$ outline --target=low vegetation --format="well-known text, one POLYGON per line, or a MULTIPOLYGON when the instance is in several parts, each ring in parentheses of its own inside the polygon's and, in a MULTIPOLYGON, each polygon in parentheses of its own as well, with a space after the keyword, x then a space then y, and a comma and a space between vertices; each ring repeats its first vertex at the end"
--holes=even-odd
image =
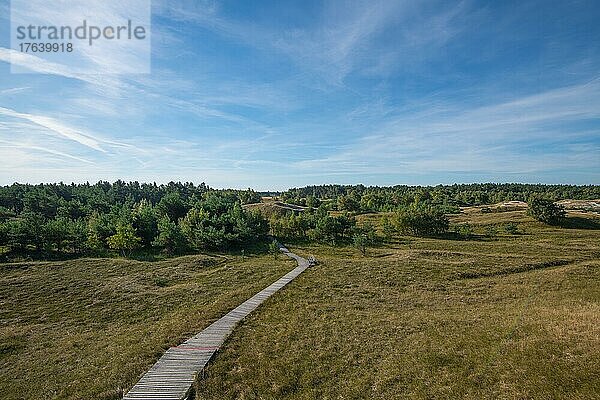
MULTIPOLYGON (((249 317, 230 339, 198 383, 198 399, 312 399, 316 398, 379 399, 408 399, 453 398, 476 399, 553 398, 594 399, 600 391, 600 349, 597 345, 600 319, 600 229, 568 229, 545 225, 529 217, 524 210, 488 213, 472 208, 450 218, 450 231, 469 224, 470 237, 421 238, 393 235, 381 245, 370 249, 364 257, 357 248, 307 244, 298 244, 291 249, 303 255, 315 254, 320 266, 311 269, 249 317), (488 235, 490 226, 496 230, 493 238, 488 235)), ((380 222, 383 218, 375 213, 357 217, 357 224, 380 222)), ((598 216, 571 213, 566 219, 583 218, 598 222, 598 216)))
POLYGON ((122 391, 131 387, 165 350, 184 341, 294 267, 291 261, 264 256, 199 256, 180 257, 158 262, 143 262, 119 259, 85 259, 57 262, 34 262, 0 264, 0 396, 3 400, 38 399, 77 399, 114 400, 122 398, 122 391))
POLYGON ((539 221, 552 225, 558 225, 564 220, 566 213, 564 208, 560 205, 548 199, 538 198, 534 198, 529 203, 529 215, 530 215, 539 221))
POLYGON ((441 235, 447 232, 449 227, 449 220, 441 209, 432 207, 415 206, 402 209, 395 214, 395 227, 398 233, 424 237, 429 236, 436 236, 441 235))
POLYGON ((335 185, 294 189, 261 202, 257 192, 216 190, 190 184, 151 185, 117 182, 92 185, 16 185, 0 188, 0 257, 9 262, 0 264, 0 391, 2 399, 119 399, 168 347, 180 343, 291 269, 293 265, 267 237, 271 233, 302 256, 315 255, 320 262, 254 312, 231 337, 198 384, 198 399, 427 398, 593 398, 599 391, 600 350, 597 345, 600 320, 600 218, 595 202, 563 199, 599 199, 599 186, 487 185, 373 188, 335 185), (492 199, 504 202, 492 205, 483 202, 492 199))

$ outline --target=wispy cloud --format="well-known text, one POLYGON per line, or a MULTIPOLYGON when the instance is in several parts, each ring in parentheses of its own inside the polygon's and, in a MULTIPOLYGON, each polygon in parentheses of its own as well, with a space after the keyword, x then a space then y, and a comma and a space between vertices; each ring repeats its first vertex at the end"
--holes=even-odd
POLYGON ((82 79, 73 73, 63 65, 57 63, 53 63, 42 59, 36 56, 11 49, 0 47, 0 61, 22 67, 34 72, 45 74, 58 75, 71 78, 82 79))
MULTIPOLYGON (((240 88, 236 97, 234 89, 211 88, 212 96, 208 93, 195 93, 193 82, 178 82, 178 78, 157 81, 143 76, 75 73, 65 66, 47 61, 36 56, 0 47, 0 61, 14 64, 33 72, 59 76, 79 81, 88 84, 94 95, 94 101, 80 97, 73 99, 74 103, 106 115, 113 115, 121 111, 114 108, 115 102, 124 99, 133 99, 127 104, 130 112, 135 104, 140 104, 145 109, 148 105, 147 101, 139 101, 144 97, 164 106, 192 114, 204 118, 214 118, 242 124, 251 125, 257 123, 248 118, 220 110, 218 105, 228 105, 259 106, 268 104, 273 105, 278 103, 273 94, 264 89, 240 88), (169 94, 177 85, 181 88, 177 93, 169 94), (190 101, 184 98, 184 94, 195 99, 190 101)), ((168 76, 170 71, 164 71, 163 75, 168 76)), ((279 101, 279 107, 286 103, 279 101)))
POLYGON ((117 93, 124 90, 125 82, 115 75, 99 74, 83 74, 75 72, 65 65, 49 61, 36 56, 11 49, 0 47, 0 61, 10 64, 19 68, 26 72, 58 76, 75 80, 90 84, 97 94, 105 95, 117 93))
POLYGON ((0 107, 0 115, 26 120, 45 128, 50 131, 62 137, 76 142, 82 145, 101 152, 107 152, 101 146, 102 141, 92 135, 65 125, 51 118, 39 115, 20 113, 10 109, 0 107))
MULTIPOLYGON (((582 182, 599 181, 600 155, 600 83, 593 79, 598 69, 600 33, 580 4, 512 7, 500 2, 482 4, 468 0, 450 3, 436 0, 418 2, 374 0, 311 2, 281 7, 258 2, 240 7, 217 0, 153 0, 153 74, 107 75, 112 66, 111 52, 85 56, 90 65, 104 65, 103 74, 84 74, 35 56, 0 47, 0 68, 11 62, 30 74, 0 75, 0 157, 4 160, 0 180, 83 180, 127 178, 142 180, 207 180, 213 186, 273 188, 324 182, 396 183, 429 174, 428 182, 471 179, 520 180, 549 177, 556 181, 576 177, 582 182), (544 24, 539 24, 537 8, 544 8, 544 24), (573 24, 563 24, 563 15, 568 15, 573 24)), ((109 19, 118 11, 106 6, 104 17, 109 19)), ((80 23, 77 12, 68 17, 80 23)))
POLYGON ((31 151, 45 153, 58 156, 69 159, 89 164, 95 164, 92 161, 63 152, 47 148, 29 144, 23 143, 10 142, 2 140, 0 140, 0 147, 14 149, 20 149, 26 151, 31 151))
POLYGON ((412 112, 405 115, 392 115, 356 142, 346 144, 340 150, 324 158, 299 161, 294 165, 305 170, 320 170, 375 174, 463 171, 472 171, 504 173, 531 172, 543 169, 576 167, 583 156, 600 168, 600 157, 595 158, 600 152, 600 143, 593 141, 571 153, 562 150, 566 144, 579 140, 590 142, 590 137, 600 136, 600 128, 590 132, 588 128, 564 127, 571 121, 590 121, 600 118, 600 111, 596 105, 600 103, 600 81, 594 80, 584 84, 570 86, 512 100, 508 102, 458 111, 458 104, 440 107, 437 111, 428 109, 424 113, 412 112), (530 151, 534 148, 545 149, 541 152, 530 151))
POLYGON ((333 1, 324 3, 314 22, 281 31, 280 27, 271 27, 246 21, 235 20, 222 15, 218 2, 211 2, 210 6, 194 5, 188 2, 158 2, 158 8, 172 18, 192 22, 223 36, 262 50, 275 51, 287 57, 303 70, 315 74, 327 82, 336 86, 342 85, 345 78, 352 72, 388 75, 401 65, 414 63, 415 59, 421 60, 434 53, 449 40, 460 33, 468 21, 468 8, 466 0, 450 6, 441 3, 427 2, 437 13, 423 14, 418 6, 409 2, 377 0, 373 1, 333 1))
POLYGON ((29 87, 18 87, 16 88, 12 88, 8 89, 0 90, 0 95, 10 95, 26 91, 32 89, 29 87))

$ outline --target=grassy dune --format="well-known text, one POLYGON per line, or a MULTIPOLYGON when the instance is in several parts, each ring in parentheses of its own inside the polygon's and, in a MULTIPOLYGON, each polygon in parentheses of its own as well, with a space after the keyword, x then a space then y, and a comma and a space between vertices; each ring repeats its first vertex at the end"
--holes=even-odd
MULTIPOLYGON (((300 255, 316 254, 322 264, 304 273, 299 279, 265 303, 240 326, 210 366, 205 379, 199 383, 198 398, 207 399, 472 398, 596 398, 600 392, 600 234, 598 217, 590 213, 572 214, 568 228, 548 227, 533 221, 521 211, 485 213, 474 207, 453 218, 453 224, 471 224, 473 235, 470 240, 397 238, 393 243, 370 250, 365 258, 356 249, 319 246, 291 246, 300 255), (509 235, 502 230, 508 221, 518 224, 519 235, 509 235), (497 235, 489 238, 490 226, 496 226, 497 235)), ((190 256, 158 262, 143 262, 115 259, 86 259, 58 262, 0 264, 0 399, 117 399, 170 346, 178 344, 292 268, 292 261, 268 256, 235 257, 190 256)), ((359 218, 377 221, 381 215, 366 215, 359 218)))
POLYGON ((292 268, 294 264, 282 259, 276 262, 270 257, 233 257, 188 256, 154 263, 115 259, 85 259, 62 262, 0 264, 0 396, 3 400, 24 399, 120 399, 122 389, 131 387, 165 350, 191 336, 292 268))
MULTIPOLYGON (((365 258, 352 248, 294 247, 299 254, 315 254, 322 264, 308 271, 284 291, 271 299, 236 331, 208 369, 205 380, 199 382, 198 399, 388 399, 392 398, 587 399, 600 397, 600 232, 591 214, 570 215, 584 229, 548 227, 533 221, 522 211, 484 214, 476 209, 469 209, 451 222, 471 224, 474 234, 471 240, 447 240, 399 238, 394 244, 371 250, 365 258), (517 223, 520 235, 507 235, 501 228, 509 221, 517 223), (489 225, 498 227, 498 236, 484 237, 489 225)), ((380 216, 363 216, 374 220, 380 216)))

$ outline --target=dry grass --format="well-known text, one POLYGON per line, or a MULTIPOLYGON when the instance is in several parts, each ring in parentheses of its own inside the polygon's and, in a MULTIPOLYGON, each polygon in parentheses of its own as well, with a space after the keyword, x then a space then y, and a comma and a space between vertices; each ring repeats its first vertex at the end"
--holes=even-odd
POLYGON ((0 265, 0 398, 7 400, 31 398, 50 399, 119 399, 123 389, 131 387, 165 350, 191 336, 291 269, 293 264, 282 259, 276 261, 271 257, 235 257, 187 256, 155 263, 113 259, 85 259, 62 262, 38 262, 0 265))
POLYGON ((393 244, 372 250, 364 258, 353 248, 303 247, 293 249, 301 254, 315 254, 322 264, 309 270, 282 292, 270 299, 236 331, 208 369, 206 379, 199 382, 199 399, 425 399, 433 398, 500 399, 590 399, 600 397, 600 231, 593 229, 567 229, 544 226, 530 219, 521 211, 487 214, 475 211, 453 217, 453 223, 470 223, 477 234, 472 240, 453 240, 400 238, 393 244), (488 225, 501 227, 509 221, 517 223, 520 235, 509 235, 503 232, 492 238, 483 236, 488 225))
MULTIPOLYGON (((523 211, 483 213, 474 208, 452 218, 452 224, 470 223, 475 234, 470 240, 398 238, 392 243, 372 250, 363 258, 354 248, 300 247, 293 249, 302 255, 315 254, 321 262, 259 308, 234 333, 207 372, 207 379, 199 383, 199 399, 357 399, 424 398, 510 399, 599 398, 600 387, 600 231, 597 224, 572 213, 569 229, 544 226, 528 218, 523 211), (510 235, 501 229, 508 221, 518 224, 519 235, 510 235), (489 225, 499 228, 497 236, 485 237, 489 225)), ((57 399, 116 399, 169 347, 192 335, 292 268, 293 262, 265 256, 239 257, 192 256, 152 263, 112 259, 86 259, 62 262, 0 264, 0 398, 8 400, 30 398, 57 399)), ((364 215, 359 218, 377 221, 381 215, 364 215)))

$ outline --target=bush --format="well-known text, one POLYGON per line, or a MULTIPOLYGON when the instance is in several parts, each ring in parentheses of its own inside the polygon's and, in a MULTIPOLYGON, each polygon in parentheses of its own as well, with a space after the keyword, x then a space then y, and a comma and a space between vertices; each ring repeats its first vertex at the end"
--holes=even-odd
POLYGON ((528 211, 529 215, 541 222, 551 225, 559 225, 564 219, 566 214, 564 208, 561 206, 548 199, 538 198, 529 201, 529 209, 528 211))
POLYGON ((473 230, 470 224, 469 223, 465 223, 457 226, 457 232, 462 236, 466 238, 470 238, 473 234, 473 230))
POLYGON ((362 226, 355 227, 353 237, 353 243, 356 248, 360 250, 363 256, 366 255, 367 248, 375 245, 379 241, 379 237, 377 235, 375 227, 369 222, 365 222, 362 226))
POLYGON ((435 236, 447 232, 449 225, 449 221, 442 211, 433 207, 412 207, 399 211, 396 215, 396 221, 397 230, 402 233, 418 236, 435 236))
POLYGON ((278 245, 276 241, 271 241, 269 244, 268 248, 268 252, 276 258, 279 256, 280 252, 279 246, 278 245))
POLYGON ((486 228, 486 236, 487 236, 491 238, 495 237, 497 235, 498 231, 497 227, 493 225, 488 225, 486 228))
POLYGON ((355 219, 346 215, 341 215, 336 217, 328 215, 322 216, 315 214, 315 221, 314 229, 309 230, 309 236, 314 240, 332 245, 335 245, 346 240, 351 233, 355 225, 355 219))
POLYGON ((353 212, 360 211, 360 202, 355 197, 351 196, 341 196, 338 198, 337 205, 339 210, 344 211, 348 211, 353 212))
POLYGON ((337 218, 330 216, 326 216, 326 217, 319 219, 316 224, 313 235, 316 240, 334 245, 341 239, 341 234, 340 236, 341 228, 340 223, 337 218))
POLYGON ((387 215, 384 215, 381 219, 380 224, 382 228, 382 230, 383 236, 386 241, 391 241, 395 233, 395 228, 394 224, 390 220, 387 215))
POLYGON ((517 224, 513 223, 514 222, 510 222, 505 225, 504 230, 509 234, 514 235, 518 233, 518 229, 517 224))
POLYGON ((235 199, 231 200, 214 198, 207 202, 199 204, 198 208, 194 207, 179 221, 179 226, 189 245, 196 250, 220 250, 253 243, 263 239, 268 233, 268 222, 258 212, 246 212, 235 199))

